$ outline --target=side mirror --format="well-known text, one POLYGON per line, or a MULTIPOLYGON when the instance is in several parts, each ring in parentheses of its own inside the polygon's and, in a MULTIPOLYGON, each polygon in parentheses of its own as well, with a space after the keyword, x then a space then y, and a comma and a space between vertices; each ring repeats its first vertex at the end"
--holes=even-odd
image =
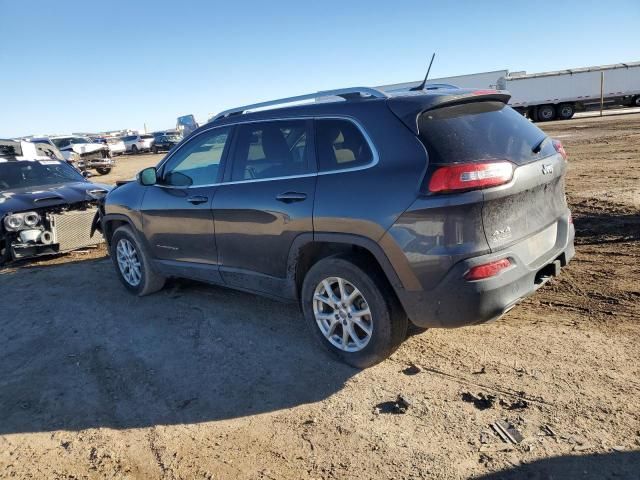
POLYGON ((151 186, 156 184, 158 179, 157 178, 157 171, 155 167, 150 167, 143 170, 138 174, 137 178, 139 183, 144 186, 151 186))

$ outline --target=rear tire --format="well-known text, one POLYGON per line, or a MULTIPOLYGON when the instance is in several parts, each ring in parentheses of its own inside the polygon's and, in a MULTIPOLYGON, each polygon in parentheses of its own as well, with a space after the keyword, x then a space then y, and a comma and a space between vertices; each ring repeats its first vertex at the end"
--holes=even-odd
POLYGON ((159 152, 158 148, 155 145, 152 149, 152 151, 154 154, 158 154, 159 152))
POLYGON ((136 145, 132 145, 131 150, 131 154, 135 154, 134 155, 138 153, 138 149, 136 145))
POLYGON ((547 105, 542 105, 538 107, 537 112, 537 117, 538 121, 553 121, 556 117, 556 110, 554 105, 549 104, 547 105))
POLYGON ((573 104, 563 104, 558 107, 557 111, 558 117, 562 120, 566 120, 570 119, 574 116, 575 110, 575 108, 573 104))
POLYGON ((111 169, 111 167, 99 167, 95 170, 101 175, 106 175, 110 173, 111 169))
POLYGON ((636 107, 640 107, 640 94, 632 99, 632 106, 636 107))
POLYGON ((399 346, 406 337, 408 320, 389 283, 382 273, 372 267, 365 261, 352 257, 338 255, 323 259, 313 265, 304 278, 301 295, 301 304, 307 325, 313 336, 330 352, 341 361, 358 368, 368 368, 388 358, 399 346), (328 293, 326 285, 330 287, 333 296, 328 293), (320 296, 325 300, 317 300, 320 296), (362 315, 366 310, 370 313, 362 315), (332 303, 331 298, 337 301, 332 303))
POLYGON ((166 278, 154 271, 149 257, 129 226, 120 226, 113 234, 110 245, 110 255, 115 267, 117 275, 127 290, 136 295, 143 296, 153 293, 163 288, 166 278))

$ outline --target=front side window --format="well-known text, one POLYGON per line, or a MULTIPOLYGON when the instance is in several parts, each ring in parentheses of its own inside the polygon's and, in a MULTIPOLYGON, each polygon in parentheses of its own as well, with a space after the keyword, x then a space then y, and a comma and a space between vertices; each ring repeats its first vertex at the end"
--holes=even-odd
POLYGON ((232 181, 264 179, 300 175, 310 172, 310 161, 309 122, 305 120, 293 120, 291 121, 275 121, 241 125, 238 129, 237 140, 233 157, 232 181))
POLYGON ((219 181, 220 165, 229 136, 230 128, 218 128, 202 134, 195 137, 176 152, 168 162, 163 171, 162 184, 170 186, 184 187, 210 185, 219 181))
POLYGON ((329 171, 363 166, 372 162, 373 154, 369 145, 359 128, 352 121, 339 119, 318 119, 316 123, 316 141, 319 167, 320 171, 329 171))

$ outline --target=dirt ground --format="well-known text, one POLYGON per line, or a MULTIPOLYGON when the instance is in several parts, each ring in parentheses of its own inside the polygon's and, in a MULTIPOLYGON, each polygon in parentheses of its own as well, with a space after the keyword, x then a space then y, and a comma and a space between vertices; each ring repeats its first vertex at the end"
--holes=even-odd
MULTIPOLYGON (((541 124, 549 134, 563 140, 570 157, 567 189, 577 231, 575 260, 558 277, 494 324, 451 330, 434 330, 409 338, 391 359, 360 372, 334 361, 319 350, 305 331, 297 307, 233 291, 190 282, 174 282, 156 295, 139 299, 124 292, 103 249, 13 266, 0 272, 0 287, 4 299, 0 322, 0 478, 67 479, 99 478, 176 479, 282 479, 555 478, 640 478, 640 114, 541 124), (517 446, 503 442, 489 426, 501 418, 513 424, 525 438, 517 446), (399 394, 410 403, 406 411, 393 406, 399 394)), ((159 157, 122 157, 114 174, 93 180, 110 182, 130 176, 159 157)))

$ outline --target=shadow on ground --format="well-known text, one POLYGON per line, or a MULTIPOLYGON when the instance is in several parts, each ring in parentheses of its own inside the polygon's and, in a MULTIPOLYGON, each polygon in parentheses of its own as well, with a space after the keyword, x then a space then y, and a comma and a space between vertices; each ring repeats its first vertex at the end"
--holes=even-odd
POLYGON ((640 476, 640 450, 631 452, 616 452, 608 454, 600 454, 576 456, 564 456, 545 459, 504 471, 494 473, 475 478, 475 480, 570 480, 578 479, 585 480, 617 479, 622 480, 638 480, 640 476))
POLYGON ((575 214, 574 223, 576 230, 576 244, 587 245, 627 242, 640 240, 640 214, 635 213, 603 212, 586 211, 575 214))
POLYGON ((0 321, 0 434, 60 430, 75 430, 95 427, 128 428, 167 424, 191 423, 233 418, 273 411, 322 400, 340 390, 356 370, 334 361, 317 348, 308 334, 297 306, 279 303, 251 295, 195 283, 177 282, 155 295, 139 299, 127 293, 115 276, 109 259, 41 268, 22 269, 0 276, 0 287, 5 301, 0 321))

